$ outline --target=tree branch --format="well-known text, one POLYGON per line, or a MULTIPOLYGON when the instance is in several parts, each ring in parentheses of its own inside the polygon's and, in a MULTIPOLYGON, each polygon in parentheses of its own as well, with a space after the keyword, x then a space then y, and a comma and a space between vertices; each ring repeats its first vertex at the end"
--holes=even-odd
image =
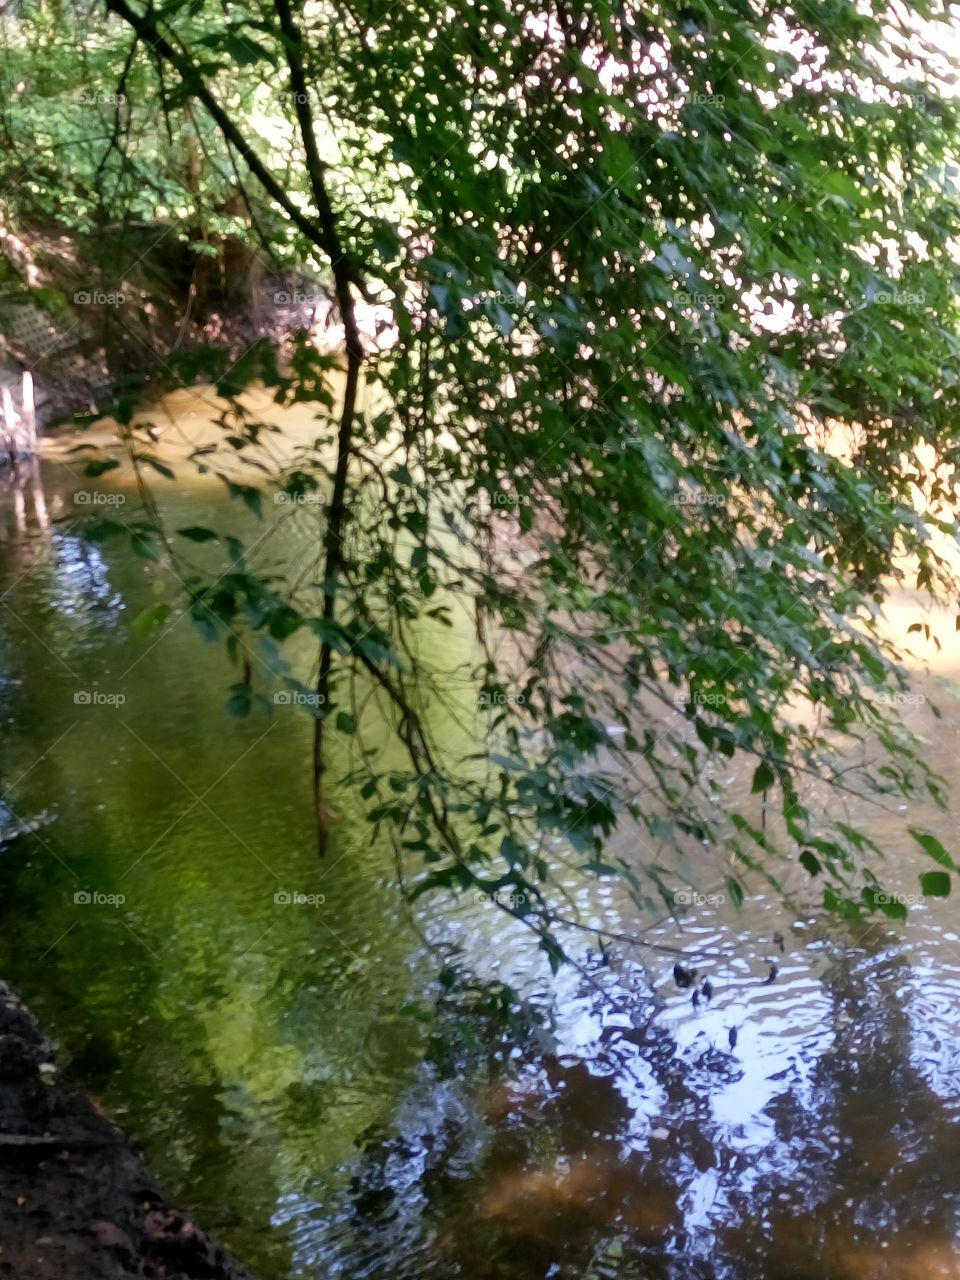
MULTIPOLYGON (((348 517, 347 489, 360 370, 364 357, 351 285, 363 286, 346 255, 325 179, 324 166, 319 155, 302 54, 303 40, 287 0, 274 0, 294 97, 295 108, 317 222, 306 216, 292 202, 207 85, 187 53, 177 48, 161 33, 150 16, 137 13, 125 0, 105 0, 108 11, 115 13, 176 70, 184 84, 209 112, 229 146, 233 147, 268 194, 330 261, 337 305, 343 322, 346 378, 339 422, 334 480, 323 544, 324 621, 332 625, 336 614, 336 595, 343 565, 343 539, 348 517)), ((316 718, 314 734, 313 785, 319 856, 326 852, 329 817, 323 797, 325 714, 316 718)), ((334 655, 328 640, 321 644, 316 689, 320 709, 329 710, 334 655)))

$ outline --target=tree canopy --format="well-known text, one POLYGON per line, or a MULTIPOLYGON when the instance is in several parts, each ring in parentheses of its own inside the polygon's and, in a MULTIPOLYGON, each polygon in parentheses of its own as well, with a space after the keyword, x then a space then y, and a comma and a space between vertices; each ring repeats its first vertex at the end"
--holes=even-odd
MULTIPOLYGON (((846 914, 903 908, 878 896, 881 850, 842 817, 841 794, 943 794, 897 714, 904 654, 879 617, 897 583, 950 597, 958 417, 956 121, 942 7, 834 0, 819 4, 479 0, 443 6, 370 0, 217 4, 112 0, 91 8, 26 2, 5 20, 2 179, 7 216, 19 230, 57 225, 82 238, 133 222, 166 225, 200 258, 231 237, 276 266, 325 283, 340 329, 332 351, 302 333, 279 345, 171 347, 160 361, 171 383, 209 377, 225 397, 223 453, 254 457, 265 430, 236 398, 257 380, 283 401, 317 405, 317 446, 230 489, 257 512, 266 492, 320 496, 317 575, 263 573, 253 552, 216 529, 166 530, 145 478, 166 468, 134 414, 134 395, 110 402, 144 482, 144 508, 127 531, 172 569, 170 598, 147 622, 184 597, 204 632, 223 639, 241 674, 231 689, 232 710, 256 713, 264 666, 299 690, 316 721, 315 765, 320 829, 330 734, 358 738, 354 777, 373 824, 391 831, 409 890, 478 889, 537 932, 553 963, 563 958, 567 911, 556 881, 563 866, 626 877, 641 904, 676 901, 658 849, 690 840, 729 846, 731 896, 751 871, 774 881, 796 861, 822 880, 825 904, 846 914), (459 756, 437 750, 430 708, 454 696, 419 644, 466 600, 479 644, 471 671, 482 727, 459 756), (724 805, 706 779, 715 758, 746 761, 773 821, 724 805), (365 746, 358 688, 387 705, 407 763, 385 769, 365 746), (310 632, 318 645, 314 677, 283 667, 283 643, 310 632), (215 572, 190 563, 199 542, 223 546, 215 572), (610 841, 617 829, 636 832, 636 853, 610 841)), ((926 890, 947 892, 953 857, 929 833, 916 833, 935 865, 926 890)), ((98 520, 91 536, 123 536, 123 523, 98 520)), ((196 464, 217 472, 220 452, 203 451, 196 464)))

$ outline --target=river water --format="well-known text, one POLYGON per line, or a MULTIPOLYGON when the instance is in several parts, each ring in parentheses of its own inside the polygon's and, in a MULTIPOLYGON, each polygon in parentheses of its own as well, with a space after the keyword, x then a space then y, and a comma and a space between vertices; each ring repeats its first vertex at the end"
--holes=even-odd
MULTIPOLYGON (((594 971, 616 1008, 569 970, 556 979, 557 1025, 520 1048, 484 1052, 482 1023, 454 1011, 435 1025, 417 1016, 437 974, 420 930, 457 939, 487 978, 509 980, 545 1008, 550 984, 534 953, 489 906, 420 901, 416 928, 398 900, 388 849, 368 836, 351 796, 337 793, 331 850, 322 865, 314 854, 309 790, 310 718, 291 706, 235 720, 224 711, 231 674, 220 646, 207 643, 176 613, 152 635, 135 636, 130 620, 157 599, 157 569, 119 540, 90 546, 59 518, 86 505, 109 515, 123 488, 102 483, 103 500, 79 500, 97 487, 64 458, 43 463, 42 483, 50 524, 5 497, 0 506, 0 830, 0 974, 19 989, 60 1044, 70 1070, 135 1136, 172 1196, 265 1276, 386 1280, 637 1280, 641 1277, 789 1280, 910 1280, 960 1276, 960 936, 953 900, 918 901, 906 924, 844 925, 805 908, 799 919, 759 890, 739 910, 714 895, 691 904, 682 928, 664 921, 646 935, 653 945, 700 948, 715 993, 697 1006, 675 985, 670 952, 616 953, 594 971)), ((949 652, 918 683, 903 712, 927 738, 930 762, 957 782, 960 719, 949 652)), ((889 853, 891 886, 918 891, 907 824, 918 823, 951 845, 956 823, 928 805, 858 815, 889 853)), ((213 485, 171 486, 163 508, 175 526, 250 523, 213 485)), ((306 512, 275 535, 280 560, 308 554, 315 532, 306 512)), ((635 929, 634 909, 609 887, 588 905, 615 927, 635 929)), ((442 642, 469 657, 467 627, 442 642)), ((913 617, 914 602, 901 598, 895 625, 913 617)), ((733 773, 716 781, 736 794, 746 783, 733 773)))

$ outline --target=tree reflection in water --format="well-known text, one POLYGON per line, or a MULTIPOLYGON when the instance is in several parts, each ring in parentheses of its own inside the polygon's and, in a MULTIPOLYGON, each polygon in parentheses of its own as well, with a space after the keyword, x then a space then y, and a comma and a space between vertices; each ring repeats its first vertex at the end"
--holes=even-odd
POLYGON ((448 1105, 444 1122, 417 1132, 415 1107, 394 1137, 370 1137, 324 1258, 335 1274, 488 1280, 864 1280, 917 1280, 960 1276, 957 1234, 960 1193, 960 1124, 951 1102, 933 1091, 917 1058, 908 1000, 916 978, 899 939, 879 928, 866 938, 837 937, 835 929, 821 980, 830 1002, 833 1036, 803 1073, 785 1059, 778 1092, 763 1107, 767 1140, 756 1148, 741 1127, 717 1120, 713 1096, 743 1074, 736 1050, 708 1045, 693 1059, 655 1019, 645 1031, 609 1036, 590 1061, 544 1056, 472 1092, 473 1107, 448 1105), (642 1076, 653 1127, 637 1138, 636 1081, 642 1076))

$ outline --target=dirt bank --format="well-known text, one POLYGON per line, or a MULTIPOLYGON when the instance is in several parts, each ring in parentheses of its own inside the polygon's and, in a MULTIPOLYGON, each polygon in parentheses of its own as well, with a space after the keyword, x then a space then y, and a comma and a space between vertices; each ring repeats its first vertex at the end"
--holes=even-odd
POLYGON ((331 322, 332 305, 323 283, 294 270, 272 275, 249 245, 232 234, 205 239, 178 222, 121 224, 88 236, 70 234, 58 228, 10 225, 8 213, 0 206, 0 385, 10 389, 16 413, 21 412, 20 373, 29 369, 33 375, 37 418, 40 426, 96 411, 101 402, 119 391, 129 394, 144 386, 183 384, 171 365, 175 353, 207 345, 224 349, 231 364, 261 336, 282 347, 295 330, 311 329, 319 345, 336 345, 339 333, 331 322))
POLYGON ((0 983, 0 1276, 26 1280, 160 1280, 255 1280, 251 1275, 164 1199, 129 1139, 80 1090, 62 1079, 36 1021, 7 987, 0 983))

